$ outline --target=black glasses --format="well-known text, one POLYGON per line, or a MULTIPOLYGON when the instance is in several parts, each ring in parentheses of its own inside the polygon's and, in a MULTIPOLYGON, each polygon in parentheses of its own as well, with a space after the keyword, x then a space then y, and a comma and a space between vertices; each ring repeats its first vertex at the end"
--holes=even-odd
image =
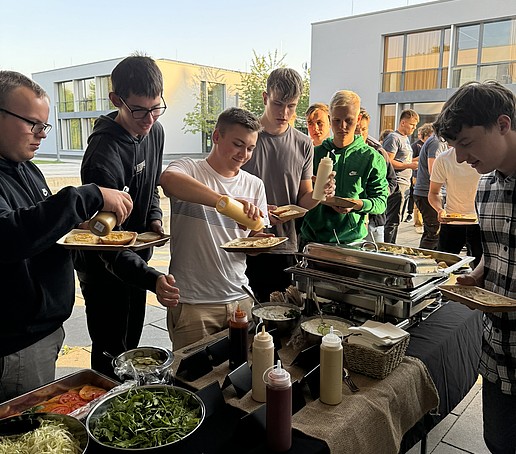
POLYGON ((150 113, 153 118, 157 118, 163 114, 167 108, 166 104, 162 96, 161 96, 164 106, 157 107, 150 109, 146 109, 142 108, 134 109, 130 108, 125 101, 120 95, 119 97, 122 102, 127 108, 131 112, 133 119, 143 119, 150 113))
POLYGON ((47 134, 49 133, 52 128, 51 124, 36 122, 33 121, 23 117, 19 115, 2 108, 0 108, 0 111, 2 111, 8 114, 24 121, 32 125, 31 130, 32 133, 37 134, 41 133, 43 131, 47 134))

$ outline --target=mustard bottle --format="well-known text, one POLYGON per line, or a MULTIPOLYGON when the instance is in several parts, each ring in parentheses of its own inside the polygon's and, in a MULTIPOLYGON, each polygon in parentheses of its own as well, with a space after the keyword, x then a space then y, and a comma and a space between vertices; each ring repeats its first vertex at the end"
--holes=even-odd
POLYGON ((339 404, 342 400, 342 382, 343 360, 343 351, 342 342, 339 336, 334 333, 333 326, 330 326, 330 333, 323 336, 320 348, 320 401, 326 404, 333 405, 339 404))
POLYGON ((235 220, 239 224, 246 226, 250 230, 258 231, 264 228, 263 218, 253 219, 249 218, 244 211, 244 205, 240 202, 227 196, 223 196, 216 202, 216 210, 221 213, 235 220))
MULTIPOLYGON (((90 231, 94 234, 98 236, 105 236, 109 234, 117 224, 117 220, 115 212, 102 211, 98 211, 96 215, 92 217, 88 223, 88 227, 90 231)), ((123 192, 129 193, 129 187, 124 185, 123 192)))

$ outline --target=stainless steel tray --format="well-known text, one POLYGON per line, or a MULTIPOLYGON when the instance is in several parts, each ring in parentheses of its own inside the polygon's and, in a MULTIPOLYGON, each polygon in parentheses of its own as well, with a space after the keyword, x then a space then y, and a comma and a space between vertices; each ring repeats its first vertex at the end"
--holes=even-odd
POLYGON ((109 390, 120 384, 120 383, 91 369, 85 369, 61 378, 41 387, 0 404, 0 418, 3 418, 19 414, 40 403, 53 397, 66 392, 73 388, 86 385, 90 385, 95 386, 109 390))

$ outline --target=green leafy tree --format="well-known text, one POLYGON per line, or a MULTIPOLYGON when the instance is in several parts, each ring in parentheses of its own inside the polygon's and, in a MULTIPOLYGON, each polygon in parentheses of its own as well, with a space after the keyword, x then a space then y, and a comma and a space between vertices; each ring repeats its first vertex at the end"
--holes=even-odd
POLYGON ((262 115, 264 106, 262 94, 264 90, 265 92, 267 79, 270 73, 275 69, 287 66, 284 62, 285 55, 279 56, 277 50, 272 53, 270 52, 266 55, 258 55, 253 49, 253 59, 251 64, 250 73, 245 73, 242 77, 242 82, 239 87, 240 97, 243 107, 258 116, 262 115))
POLYGON ((310 82, 310 70, 307 66, 304 68, 303 79, 303 91, 299 100, 298 105, 296 111, 296 116, 295 127, 300 130, 307 134, 308 133, 305 116, 305 113, 309 106, 310 82))

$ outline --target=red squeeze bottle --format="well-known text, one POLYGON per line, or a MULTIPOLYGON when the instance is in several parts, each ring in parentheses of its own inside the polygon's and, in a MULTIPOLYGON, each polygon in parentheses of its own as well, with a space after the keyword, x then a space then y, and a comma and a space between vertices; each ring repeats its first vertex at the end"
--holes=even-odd
POLYGON ((238 304, 236 309, 229 321, 229 340, 230 344, 229 359, 229 369, 233 370, 248 360, 248 352, 249 348, 248 343, 248 329, 249 327, 247 315, 245 311, 241 310, 238 304))
POLYGON ((281 367, 281 361, 278 359, 277 366, 269 370, 266 381, 266 431, 267 447, 274 452, 283 452, 289 450, 292 444, 292 388, 290 375, 286 370, 281 367))

